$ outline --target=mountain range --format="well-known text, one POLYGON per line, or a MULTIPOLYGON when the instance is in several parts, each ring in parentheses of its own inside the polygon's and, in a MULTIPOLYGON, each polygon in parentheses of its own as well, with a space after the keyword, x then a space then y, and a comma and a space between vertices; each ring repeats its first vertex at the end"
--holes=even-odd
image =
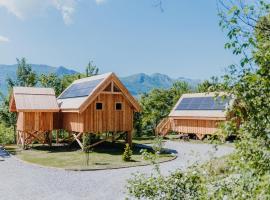
MULTIPOLYGON (((132 95, 137 96, 142 93, 146 93, 155 88, 162 88, 166 89, 171 87, 174 82, 179 81, 184 81, 190 84, 191 87, 195 87, 201 81, 197 79, 190 79, 181 77, 174 79, 164 74, 157 73, 150 75, 143 73, 139 73, 125 77, 120 78, 124 85, 128 88, 132 95)), ((58 67, 54 67, 46 65, 38 64, 31 64, 32 68, 38 75, 43 74, 55 73, 59 76, 69 75, 79 73, 79 72, 62 66, 58 67)), ((3 94, 7 95, 7 85, 6 81, 8 77, 15 79, 16 77, 16 73, 17 65, 0 65, 0 90, 3 94)))

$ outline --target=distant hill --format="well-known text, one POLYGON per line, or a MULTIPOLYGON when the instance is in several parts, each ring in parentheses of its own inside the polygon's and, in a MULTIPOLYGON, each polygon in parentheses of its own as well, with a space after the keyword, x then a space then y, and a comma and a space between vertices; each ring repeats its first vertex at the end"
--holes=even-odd
MULTIPOLYGON (((157 73, 149 75, 142 73, 138 73, 140 74, 136 74, 126 77, 122 77, 121 80, 124 84, 135 97, 142 93, 146 93, 155 88, 163 88, 165 89, 171 87, 174 82, 178 80, 185 81, 189 83, 193 87, 197 85, 201 81, 199 80, 189 79, 181 77, 177 79, 173 79, 166 75, 157 73)), ((76 70, 68 69, 62 66, 58 67, 54 67, 46 65, 32 64, 33 70, 38 74, 45 74, 54 73, 60 76, 74 74, 78 73, 76 70)), ((16 73, 17 65, 0 65, 0 91, 7 95, 7 85, 6 80, 8 77, 12 78, 16 78, 16 73)))
MULTIPOLYGON (((38 64, 32 64, 32 68, 36 73, 40 75, 43 74, 55 73, 56 74, 59 76, 68 75, 77 73, 79 73, 74 70, 68 69, 62 66, 58 67, 54 67, 46 65, 38 64)), ((2 93, 7 94, 7 85, 6 81, 8 77, 12 78, 13 80, 16 76, 16 73, 17 65, 1 65, 0 63, 0 89, 2 93)))
POLYGON ((196 85, 200 83, 200 80, 195 79, 191 79, 180 77, 176 79, 171 78, 168 76, 163 74, 157 73, 151 74, 153 75, 149 75, 142 73, 138 73, 140 74, 137 74, 126 77, 121 78, 122 81, 130 91, 133 95, 138 96, 139 94, 146 93, 155 88, 160 88, 165 89, 170 88, 173 84, 174 82, 179 81, 184 81, 188 83, 192 88, 196 87, 196 85))

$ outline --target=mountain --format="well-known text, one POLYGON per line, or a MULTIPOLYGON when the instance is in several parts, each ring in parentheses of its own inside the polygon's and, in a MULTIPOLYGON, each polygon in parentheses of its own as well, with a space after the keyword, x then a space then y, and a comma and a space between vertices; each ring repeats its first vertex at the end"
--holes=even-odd
MULTIPOLYGON (((38 75, 45 74, 54 73, 58 75, 58 76, 69 75, 77 73, 79 73, 74 70, 68 69, 62 66, 58 67, 54 67, 46 65, 38 64, 31 64, 33 71, 35 71, 38 75)), ((7 94, 7 84, 6 82, 7 78, 15 79, 16 75, 16 73, 17 65, 1 65, 0 63, 0 90, 3 94, 7 94)))
POLYGON ((134 96, 138 96, 139 94, 146 93, 155 88, 160 88, 165 89, 169 88, 177 81, 184 81, 188 83, 192 88, 197 87, 195 86, 201 82, 201 81, 197 79, 190 79, 182 77, 176 78, 178 79, 173 79, 166 75, 158 73, 155 73, 151 75, 149 75, 142 73, 138 73, 140 74, 135 74, 127 77, 121 78, 121 80, 124 84, 134 96))
MULTIPOLYGON (((149 75, 142 73, 138 73, 140 74, 136 74, 129 76, 120 78, 121 80, 133 95, 138 97, 142 93, 146 93, 155 88, 161 88, 165 89, 170 88, 175 81, 184 81, 188 83, 193 87, 197 85, 201 80, 189 79, 182 77, 175 79, 170 78, 169 76, 163 74, 157 73, 149 75)), ((46 65, 32 64, 32 68, 38 75, 43 74, 55 73, 59 76, 75 74, 78 73, 76 70, 68 69, 62 66, 58 67, 54 67, 46 65)), ((6 80, 8 77, 12 78, 16 78, 16 73, 17 65, 0 65, 0 89, 2 93, 7 94, 7 85, 6 80)))

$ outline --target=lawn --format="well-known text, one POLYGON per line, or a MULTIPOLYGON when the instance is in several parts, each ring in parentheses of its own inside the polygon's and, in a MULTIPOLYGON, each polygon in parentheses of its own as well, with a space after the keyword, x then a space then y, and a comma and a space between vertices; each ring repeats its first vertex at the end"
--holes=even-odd
MULTIPOLYGON (((40 145, 35 145, 28 150, 22 150, 18 148, 14 145, 10 146, 5 146, 7 150, 21 160, 40 165, 49 167, 53 167, 72 170, 93 170, 104 169, 117 168, 137 166, 150 164, 149 161, 145 161, 142 157, 140 151, 143 148, 134 146, 133 151, 132 161, 128 162, 122 161, 122 155, 124 151, 124 143, 117 143, 113 144, 108 142, 109 143, 104 143, 97 146, 88 154, 83 152, 76 147, 62 146, 55 146, 51 147, 40 145), (88 165, 86 164, 88 159, 88 165)), ((160 162, 169 161, 175 158, 175 156, 170 154, 161 154, 158 160, 160 162)))

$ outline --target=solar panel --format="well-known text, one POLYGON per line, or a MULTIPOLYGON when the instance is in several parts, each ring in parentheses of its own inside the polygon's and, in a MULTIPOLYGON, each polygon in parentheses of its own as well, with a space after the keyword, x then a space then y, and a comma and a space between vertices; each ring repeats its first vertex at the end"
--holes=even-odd
POLYGON ((192 97, 188 98, 183 98, 179 105, 177 106, 176 110, 225 110, 230 100, 230 98, 226 98, 218 97, 217 98, 213 97, 192 97))
POLYGON ((88 96, 96 87, 103 79, 104 78, 90 81, 88 81, 80 83, 73 84, 65 91, 64 92, 59 98, 60 99, 72 98, 88 96))

